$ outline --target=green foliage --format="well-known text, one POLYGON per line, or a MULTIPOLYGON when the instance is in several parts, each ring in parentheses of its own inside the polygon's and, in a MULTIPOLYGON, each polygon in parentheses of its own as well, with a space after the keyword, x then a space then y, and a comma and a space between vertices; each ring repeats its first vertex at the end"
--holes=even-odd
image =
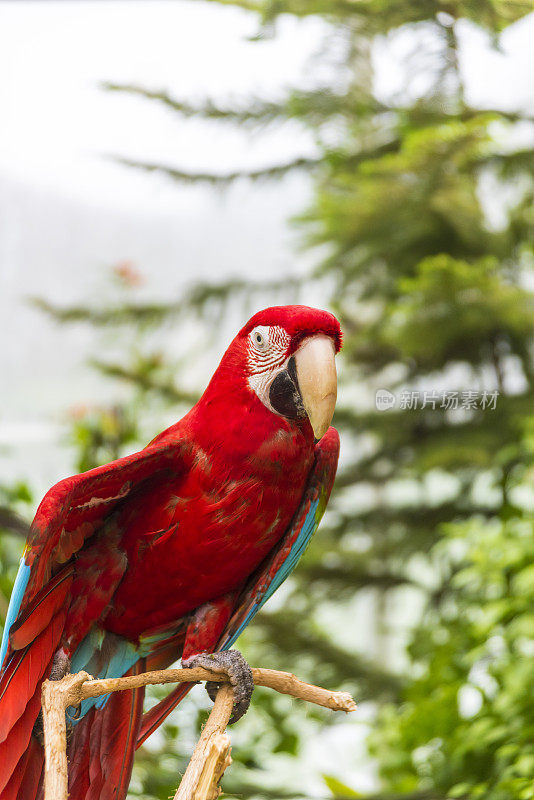
MULTIPOLYGON (((389 308, 381 327, 380 335, 384 347, 396 348, 402 361, 411 363, 420 373, 446 366, 452 359, 463 360, 474 366, 481 366, 488 362, 488 345, 504 337, 516 352, 531 335, 534 325, 534 300, 533 295, 501 273, 499 262, 493 257, 461 261, 442 254, 419 261, 416 275, 398 280, 399 293, 395 306, 389 308)), ((529 369, 528 355, 525 359, 525 369, 529 369)))
POLYGON ((534 707, 531 700, 531 689, 534 678, 534 532, 532 518, 514 517, 505 522, 494 521, 484 525, 477 519, 446 526, 444 540, 435 550, 435 555, 445 561, 451 573, 437 608, 429 612, 416 634, 410 649, 415 676, 396 707, 387 704, 380 712, 378 729, 372 739, 372 749, 380 762, 383 775, 392 788, 400 792, 435 788, 444 797, 494 800, 525 799, 534 796, 534 707))
POLYGON ((135 441, 138 434, 135 424, 127 410, 120 406, 108 408, 102 408, 80 409, 72 414, 72 430, 71 437, 78 453, 76 467, 77 471, 82 472, 104 463, 117 459, 122 455, 123 447, 135 441))

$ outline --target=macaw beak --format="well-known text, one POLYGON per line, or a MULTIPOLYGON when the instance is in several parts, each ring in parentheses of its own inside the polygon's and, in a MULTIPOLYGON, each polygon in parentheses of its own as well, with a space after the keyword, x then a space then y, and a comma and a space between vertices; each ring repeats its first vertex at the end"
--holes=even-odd
POLYGON ((325 434, 329 427, 334 413, 337 396, 337 377, 335 361, 335 347, 332 338, 322 334, 306 338, 294 355, 299 389, 303 405, 317 440, 325 434))
POLYGON ((275 412, 289 419, 302 419, 308 417, 316 439, 320 439, 328 429, 333 416, 337 395, 337 379, 335 361, 335 348, 333 340, 325 335, 319 334, 305 339, 294 355, 289 358, 286 368, 277 373, 269 388, 269 405, 275 412))

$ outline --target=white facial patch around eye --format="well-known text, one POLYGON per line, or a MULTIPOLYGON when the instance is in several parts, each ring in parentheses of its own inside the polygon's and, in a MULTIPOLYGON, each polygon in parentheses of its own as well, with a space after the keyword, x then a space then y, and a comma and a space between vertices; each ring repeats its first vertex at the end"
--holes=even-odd
POLYGON ((290 336, 283 328, 276 326, 256 326, 249 336, 248 351, 248 365, 249 375, 248 382, 250 387, 267 407, 271 407, 268 398, 269 387, 275 374, 285 366, 287 350, 291 340, 290 336), (255 336, 258 332, 261 337, 261 342, 259 336, 255 336))
POLYGON ((285 360, 285 356, 290 342, 290 336, 281 328, 277 326, 256 326, 249 336, 248 357, 248 364, 249 372, 253 374, 268 372, 269 370, 278 366, 285 360))

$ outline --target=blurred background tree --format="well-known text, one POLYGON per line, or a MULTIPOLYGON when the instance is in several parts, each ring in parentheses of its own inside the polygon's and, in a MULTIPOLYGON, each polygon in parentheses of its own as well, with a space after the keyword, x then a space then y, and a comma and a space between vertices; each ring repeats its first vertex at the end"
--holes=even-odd
MULTIPOLYGON (((370 702, 375 720, 370 746, 383 782, 378 797, 522 800, 534 796, 534 710, 529 691, 534 678, 532 532, 534 294, 532 288, 534 109, 475 108, 466 97, 461 71, 462 33, 469 25, 484 30, 498 48, 501 30, 532 9, 528 2, 309 2, 244 2, 236 4, 259 16, 259 38, 274 35, 280 14, 319 15, 325 20, 324 47, 310 66, 317 78, 312 89, 296 87, 280 100, 253 98, 236 103, 213 98, 194 103, 137 86, 108 85, 109 90, 134 93, 148 103, 164 103, 181 122, 192 116, 255 130, 287 125, 312 132, 317 153, 263 169, 222 174, 195 173, 158 163, 124 163, 183 182, 205 182, 224 187, 239 179, 280 179, 293 170, 308 170, 315 186, 313 203, 295 222, 307 247, 316 249, 318 266, 313 272, 276 282, 254 280, 193 286, 188 294, 168 303, 143 305, 127 298, 133 275, 118 273, 126 296, 107 305, 59 308, 41 300, 41 307, 64 325, 79 320, 101 328, 105 340, 128 331, 120 356, 93 364, 105 375, 132 385, 132 399, 121 408, 92 410, 73 421, 81 470, 142 444, 189 405, 204 381, 191 382, 190 358, 174 364, 154 345, 153 332, 180 325, 197 344, 193 358, 214 340, 218 321, 243 319, 252 307, 319 296, 339 316, 345 335, 337 426, 342 430, 343 456, 335 495, 323 526, 291 581, 239 643, 251 662, 291 670, 314 682, 351 689, 361 703, 370 702), (391 47, 400 40, 408 43, 398 95, 385 99, 377 94, 373 71, 376 47, 391 47), (378 411, 374 393, 381 388, 396 394, 395 408, 378 411), (440 402, 444 390, 458 392, 457 406, 440 402), (149 404, 154 413, 148 431, 142 412, 149 404), (498 391, 495 409, 479 400, 498 391)), ((224 791, 246 797, 302 797, 310 792, 290 777, 312 736, 334 720, 258 691, 254 709, 235 731, 235 765, 225 778, 224 791)), ((141 751, 131 790, 133 796, 164 799, 171 794, 205 707, 190 705, 172 716, 160 736, 141 751)), ((343 766, 332 749, 332 775, 323 775, 322 797, 361 797, 361 788, 340 780, 343 766)), ((13 557, 7 558, 2 592, 13 575, 13 557)))

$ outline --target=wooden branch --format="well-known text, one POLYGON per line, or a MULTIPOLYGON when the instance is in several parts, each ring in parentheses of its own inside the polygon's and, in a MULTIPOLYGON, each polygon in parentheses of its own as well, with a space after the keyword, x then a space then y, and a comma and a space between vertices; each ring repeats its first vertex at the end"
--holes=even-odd
MULTIPOLYGON (((79 686, 79 702, 87 698, 100 696, 111 692, 145 686, 172 683, 207 681, 224 682, 224 676, 199 667, 192 669, 171 669, 149 672, 120 678, 98 679, 90 679, 79 686)), ((291 673, 262 668, 253 668, 252 672, 255 685, 271 688, 279 692, 334 710, 349 712, 355 710, 356 705, 351 695, 345 692, 334 692, 303 682, 291 673)))
POLYGON ((66 744, 66 723, 65 712, 68 706, 78 704, 80 689, 84 682, 92 678, 87 672, 81 672, 74 675, 68 675, 59 681, 44 681, 42 687, 42 705, 44 736, 45 760, 45 771, 44 782, 45 800, 67 800, 68 790, 68 782, 66 744))
MULTIPOLYGON (((69 675, 58 681, 43 681, 42 699, 45 752, 45 800, 67 800, 68 788, 65 710, 70 706, 78 706, 84 699, 149 685, 186 682, 213 681, 223 684, 219 690, 215 703, 175 796, 174 800, 216 800, 220 791, 218 785, 226 767, 230 764, 230 740, 225 731, 232 712, 233 690, 222 675, 202 668, 161 670, 119 678, 95 680, 85 672, 69 675)), ((290 673, 261 668, 252 668, 254 683, 333 710, 354 711, 357 705, 347 692, 335 692, 303 682, 290 673)))
POLYGON ((294 674, 265 668, 252 668, 255 685, 271 688, 277 691, 336 711, 340 710, 348 713, 356 710, 356 703, 350 694, 346 692, 332 691, 301 681, 294 674))
POLYGON ((229 757, 230 749, 230 739, 225 731, 232 713, 234 696, 233 688, 228 684, 224 684, 218 691, 214 706, 176 793, 174 800, 215 800, 219 794, 218 784, 226 767, 231 761, 229 757))

